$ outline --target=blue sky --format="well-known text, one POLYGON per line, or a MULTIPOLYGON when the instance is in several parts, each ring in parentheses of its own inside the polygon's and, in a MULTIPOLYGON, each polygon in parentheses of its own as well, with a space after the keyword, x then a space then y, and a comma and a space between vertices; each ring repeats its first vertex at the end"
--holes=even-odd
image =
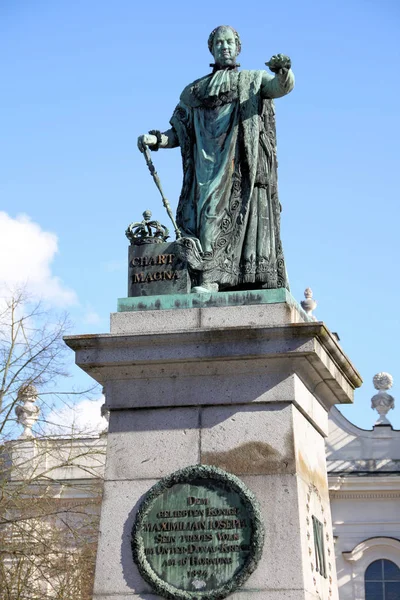
MULTIPOLYGON (((364 379, 364 385, 356 394, 356 406, 345 408, 343 413, 360 427, 370 428, 377 416, 370 410, 373 374, 386 370, 394 376, 393 394, 400 405, 399 314, 400 285, 399 180, 400 165, 399 56, 400 5, 397 0, 298 1, 274 2, 187 3, 179 1, 138 3, 131 0, 56 0, 2 0, 0 7, 0 52, 2 59, 0 86, 0 199, 1 223, 8 232, 3 237, 0 278, 14 281, 30 276, 53 304, 70 310, 76 333, 107 332, 109 313, 115 310, 117 298, 126 296, 127 225, 149 207, 156 219, 169 223, 136 144, 137 136, 153 128, 165 129, 184 85, 209 72, 208 34, 218 24, 232 24, 242 37, 241 68, 259 69, 275 52, 290 54, 297 82, 293 94, 276 102, 277 117, 280 200, 283 206, 282 235, 292 294, 301 301, 304 288, 311 286, 318 304, 315 315, 340 335, 342 346, 364 379), (38 239, 44 245, 38 257, 38 239)), ((170 203, 175 209, 182 179, 179 148, 154 154, 154 160, 170 203)), ((400 406, 388 416, 400 429, 400 406)))

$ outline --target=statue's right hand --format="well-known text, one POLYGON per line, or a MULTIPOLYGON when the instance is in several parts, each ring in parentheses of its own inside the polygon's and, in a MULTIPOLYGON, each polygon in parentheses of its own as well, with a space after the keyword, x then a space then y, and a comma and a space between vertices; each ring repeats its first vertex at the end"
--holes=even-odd
POLYGON ((157 146, 157 138, 155 135, 149 134, 145 134, 140 136, 139 135, 137 142, 138 148, 140 152, 144 152, 147 145, 149 147, 157 146))

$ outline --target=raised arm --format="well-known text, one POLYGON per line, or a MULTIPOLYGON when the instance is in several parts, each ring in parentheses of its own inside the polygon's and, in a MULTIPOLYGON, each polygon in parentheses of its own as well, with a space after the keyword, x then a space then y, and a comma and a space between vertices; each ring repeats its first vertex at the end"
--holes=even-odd
POLYGON ((148 133, 150 134, 145 134, 138 137, 137 145, 140 151, 144 152, 146 146, 153 150, 157 150, 160 148, 173 148, 179 146, 179 142, 175 130, 172 128, 162 133, 159 131, 153 130, 148 133))
POLYGON ((262 97, 271 99, 281 97, 289 93, 294 88, 294 75, 291 69, 291 63, 290 58, 281 54, 273 56, 266 64, 274 74, 274 76, 264 71, 261 87, 261 93, 262 97))

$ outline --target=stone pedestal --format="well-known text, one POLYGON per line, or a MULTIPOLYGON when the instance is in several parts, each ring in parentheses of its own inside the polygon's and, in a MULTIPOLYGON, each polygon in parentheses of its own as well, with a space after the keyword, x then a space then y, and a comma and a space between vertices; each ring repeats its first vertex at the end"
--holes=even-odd
POLYGON ((71 336, 65 342, 76 351, 76 363, 103 385, 110 414, 105 483, 94 594, 95 600, 122 600, 158 597, 142 579, 132 559, 130 544, 131 529, 140 500, 156 481, 178 469, 199 463, 217 466, 238 476, 255 494, 261 507, 265 526, 265 544, 260 564, 243 586, 229 597, 239 600, 334 600, 338 598, 325 457, 324 438, 327 434, 327 412, 333 404, 352 402, 354 388, 361 384, 360 377, 324 323, 310 322, 293 301, 267 304, 116 313, 111 316, 111 334, 71 336), (317 562, 313 525, 315 518, 321 524, 326 573, 317 562))

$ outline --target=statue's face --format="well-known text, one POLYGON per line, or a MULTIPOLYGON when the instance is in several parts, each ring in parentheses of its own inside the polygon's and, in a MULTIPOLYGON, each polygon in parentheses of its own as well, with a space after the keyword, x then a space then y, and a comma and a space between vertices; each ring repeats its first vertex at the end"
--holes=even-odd
POLYGON ((229 28, 220 28, 216 33, 213 42, 213 54, 216 64, 220 66, 229 66, 234 64, 237 54, 237 50, 235 38, 233 31, 229 28))

